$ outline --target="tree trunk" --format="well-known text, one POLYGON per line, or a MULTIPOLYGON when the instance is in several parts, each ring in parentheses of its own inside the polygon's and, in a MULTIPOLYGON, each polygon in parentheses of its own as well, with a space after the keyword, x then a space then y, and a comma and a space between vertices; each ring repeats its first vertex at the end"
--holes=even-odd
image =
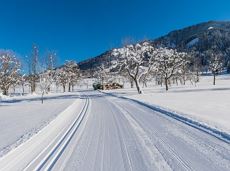
POLYGON ((146 87, 147 87, 147 82, 145 80, 143 83, 143 88, 146 87))
POLYGON ((197 79, 196 77, 196 82, 199 82, 199 71, 197 70, 196 75, 197 79))
POLYGON ((214 71, 213 83, 213 85, 216 85, 216 73, 214 71))
POLYGON ((131 88, 133 88, 133 80, 131 80, 130 83, 131 84, 131 88))
POLYGON ((8 95, 8 90, 7 89, 3 89, 3 95, 8 95))
POLYGON ((35 83, 36 85, 35 81, 32 81, 31 88, 31 93, 34 93, 36 88, 34 87, 36 87, 35 83))
POLYGON ((68 87, 68 92, 71 92, 71 84, 69 82, 68 87))
POLYGON ((25 91, 24 85, 22 85, 22 95, 24 95, 25 91))
POLYGON ((104 90, 104 78, 103 76, 101 80, 102 90, 104 90))
POLYGON ((168 91, 168 79, 166 77, 165 80, 166 91, 168 91))
POLYGON ((42 93, 41 102, 43 105, 44 97, 44 91, 42 93))
POLYGON ((65 92, 65 85, 63 85, 63 92, 65 92))
POLYGON ((183 75, 183 85, 187 84, 186 83, 186 77, 187 76, 183 75))
POLYGON ((134 80, 138 93, 141 94, 142 93, 139 86, 138 82, 135 78, 134 80))

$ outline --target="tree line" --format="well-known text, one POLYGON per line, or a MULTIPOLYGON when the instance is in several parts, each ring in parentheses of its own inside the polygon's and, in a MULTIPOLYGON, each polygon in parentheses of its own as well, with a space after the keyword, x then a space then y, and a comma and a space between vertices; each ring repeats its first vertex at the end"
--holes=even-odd
MULTIPOLYGON (((208 69, 213 75, 213 84, 216 85, 216 77, 223 69, 226 65, 224 61, 224 55, 212 48, 202 53, 198 51, 185 52, 174 49, 166 48, 168 47, 155 46, 146 41, 141 43, 127 45, 121 48, 113 49, 111 55, 115 60, 109 61, 110 66, 101 65, 95 70, 91 77, 98 78, 101 82, 102 85, 111 78, 115 76, 125 77, 130 83, 132 88, 134 84, 140 94, 142 93, 140 83, 143 83, 143 86, 147 86, 147 83, 153 78, 155 78, 157 84, 165 86, 166 92, 172 83, 178 84, 178 82, 185 84, 187 80, 194 84, 199 81, 199 77, 202 67, 200 60, 204 58, 208 58, 208 69)), ((33 93, 39 88, 42 94, 42 96, 50 91, 53 84, 56 87, 62 87, 63 91, 73 91, 74 87, 81 77, 86 77, 87 72, 81 72, 78 65, 75 61, 67 61, 61 66, 57 68, 57 55, 55 51, 49 51, 46 55, 41 58, 39 55, 39 50, 37 46, 33 45, 31 54, 27 61, 26 68, 28 69, 28 73, 22 73, 22 63, 13 51, 5 50, 0 50, 0 89, 4 95, 8 95, 9 89, 14 88, 19 84, 22 88, 22 94, 24 94, 24 89, 25 85, 30 86, 30 92, 33 93)))
MULTIPOLYGON (((127 78, 130 82, 132 87, 134 82, 137 89, 137 92, 141 94, 142 92, 139 84, 142 82, 145 86, 147 81, 151 78, 155 78, 157 84, 165 85, 166 92, 167 90, 168 92, 169 86, 172 82, 178 84, 178 80, 182 85, 188 80, 193 83, 199 82, 199 77, 202 67, 196 57, 197 55, 197 51, 185 52, 179 51, 176 49, 172 49, 165 47, 157 47, 146 41, 146 42, 134 44, 127 45, 121 48, 115 49, 112 50, 112 56, 116 57, 115 59, 109 67, 109 73, 113 72, 127 78)), ((209 49, 203 53, 199 53, 200 57, 205 56, 209 58, 208 65, 208 69, 213 75, 213 85, 217 84, 216 83, 216 76, 223 70, 224 66, 223 60, 224 56, 213 49, 209 49)))
POLYGON ((22 66, 22 61, 16 55, 13 51, 7 50, 0 50, 0 89, 3 95, 8 95, 10 88, 15 89, 16 86, 20 85, 22 88, 22 94, 24 94, 26 84, 30 89, 30 93, 35 93, 39 89, 42 94, 42 100, 45 93, 48 93, 51 89, 51 85, 55 84, 56 87, 61 86, 64 92, 68 90, 68 91, 72 91, 74 87, 80 76, 80 71, 78 65, 75 61, 66 61, 61 67, 57 67, 57 55, 55 51, 50 51, 43 57, 39 57, 39 50, 37 46, 33 44, 31 55, 27 58, 26 65, 22 66), (28 72, 23 73, 23 69, 28 69, 28 72))

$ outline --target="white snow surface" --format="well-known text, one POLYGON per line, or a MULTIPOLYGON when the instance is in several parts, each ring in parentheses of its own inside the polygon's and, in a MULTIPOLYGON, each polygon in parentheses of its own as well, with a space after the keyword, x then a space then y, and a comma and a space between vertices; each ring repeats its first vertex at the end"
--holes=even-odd
POLYGON ((137 171, 141 170, 145 171, 160 170, 195 170, 199 171, 207 170, 211 171, 224 170, 229 170, 230 166, 230 145, 204 132, 189 126, 174 119, 145 107, 132 101, 110 96, 106 94, 102 94, 97 92, 89 92, 89 97, 91 97, 91 104, 89 110, 82 126, 77 132, 73 138, 71 144, 64 153, 62 158, 58 161, 53 170, 59 170, 70 171, 74 170, 91 171, 99 170, 106 171, 122 171, 133 170, 137 171))
POLYGON ((45 96, 44 104, 41 104, 40 95, 35 95, 37 94, 32 95, 13 97, 8 97, 4 96, 0 102, 0 156, 4 155, 24 142, 30 138, 40 130, 46 126, 64 110, 70 105, 72 104, 75 99, 80 96, 76 93, 60 93, 58 94, 50 94, 45 96))
POLYGON ((174 111, 180 115, 181 115, 209 126, 218 130, 226 132, 230 135, 230 79, 230 75, 222 75, 217 77, 217 85, 212 85, 212 76, 203 76, 200 82, 195 86, 190 84, 183 86, 172 86, 167 93, 164 87, 156 86, 143 89, 144 94, 138 95, 135 88, 131 89, 129 88, 117 90, 105 91, 118 95, 134 99, 163 108, 170 111, 174 111))
MULTIPOLYGON (((71 171, 75 170, 88 171, 93 171, 97 170, 106 171, 125 171, 130 170, 134 171, 171 170, 194 170, 201 171, 205 170, 214 171, 226 171, 230 169, 230 148, 229 144, 201 130, 188 125, 173 118, 162 114, 134 101, 112 96, 96 91, 81 91, 82 95, 82 99, 76 100, 45 127, 30 139, 11 151, 0 159, 0 170, 58 170, 71 171)), ((127 94, 135 96, 136 93, 127 91, 127 94)))

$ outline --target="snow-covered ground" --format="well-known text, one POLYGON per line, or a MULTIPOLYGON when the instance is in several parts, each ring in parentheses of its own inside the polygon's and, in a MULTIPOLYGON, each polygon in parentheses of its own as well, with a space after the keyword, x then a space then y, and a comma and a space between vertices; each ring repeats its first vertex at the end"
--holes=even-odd
MULTIPOLYGON (((215 171, 220 170, 229 170, 230 166, 230 147, 228 142, 223 141, 208 133, 200 129, 197 129, 174 118, 164 115, 160 111, 155 111, 145 106, 134 101, 116 97, 95 91, 79 91, 80 96, 75 94, 61 95, 53 95, 49 97, 56 100, 60 98, 62 102, 69 98, 78 98, 46 126, 28 140, 12 150, 0 159, 0 170, 71 170, 81 170, 85 171, 106 170, 122 171, 131 170, 186 170, 211 170, 215 171)), ((21 103, 32 103, 24 99, 24 102, 16 101, 19 107, 21 103)), ((133 94, 130 91, 126 94, 133 94)), ((48 103, 49 99, 44 102, 48 103)), ((135 96, 135 91, 132 96, 135 96)), ((53 103, 53 108, 56 108, 53 103)))
POLYGON ((12 149, 16 147, 27 140, 33 135, 43 128, 52 120, 65 109, 70 105, 71 105, 76 98, 80 98, 78 93, 58 93, 56 94, 50 94, 45 96, 44 104, 41 104, 40 95, 32 95, 12 97, 3 97, 0 103, 0 156, 5 154, 12 149))
POLYGON ((211 171, 224 170, 229 170, 230 166, 230 148, 229 144, 222 141, 207 133, 189 126, 181 122, 145 107, 145 106, 132 101, 114 97, 94 91, 88 93, 91 102, 89 109, 83 122, 72 139, 69 146, 66 149, 63 154, 54 166, 52 170, 59 170, 70 171, 74 170, 89 171, 101 170, 102 171, 124 171, 131 170, 135 171, 170 170, 191 170, 202 171, 207 170, 211 171))
POLYGON ((203 76, 200 81, 196 86, 192 85, 188 82, 186 86, 172 86, 167 93, 164 87, 156 86, 152 86, 148 88, 144 88, 143 90, 144 94, 138 95, 135 88, 132 89, 128 88, 118 90, 106 91, 107 92, 111 92, 118 95, 134 99, 163 108, 179 113, 179 114, 201 123, 225 132, 230 133, 230 75, 222 75, 217 77, 217 85, 212 85, 213 77, 211 76, 203 76))

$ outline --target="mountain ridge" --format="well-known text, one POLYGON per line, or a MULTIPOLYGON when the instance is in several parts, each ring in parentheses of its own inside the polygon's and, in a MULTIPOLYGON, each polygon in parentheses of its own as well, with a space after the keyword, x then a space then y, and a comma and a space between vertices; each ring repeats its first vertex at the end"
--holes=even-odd
MULTIPOLYGON (((203 52, 209 49, 213 49, 214 48, 219 51, 225 52, 229 51, 230 56, 230 21, 217 21, 211 20, 206 22, 200 23, 183 28, 171 31, 167 34, 155 39, 146 40, 151 43, 155 46, 161 46, 171 48, 175 48, 181 51, 185 51, 189 52, 193 50, 200 51, 198 52, 203 52)), ((99 55, 89 59, 79 62, 80 69, 85 70, 94 70, 102 64, 107 65, 115 58, 111 54, 112 49, 111 49, 99 55)))

